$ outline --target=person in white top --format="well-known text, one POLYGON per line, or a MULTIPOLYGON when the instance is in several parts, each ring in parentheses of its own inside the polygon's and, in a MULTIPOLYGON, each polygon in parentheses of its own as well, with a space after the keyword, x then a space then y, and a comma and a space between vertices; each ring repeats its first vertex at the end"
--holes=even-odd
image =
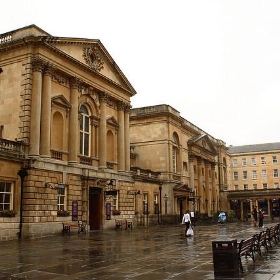
POLYGON ((186 225, 185 234, 185 236, 190 226, 191 222, 189 211, 190 210, 186 210, 185 214, 183 215, 182 224, 185 224, 186 225))

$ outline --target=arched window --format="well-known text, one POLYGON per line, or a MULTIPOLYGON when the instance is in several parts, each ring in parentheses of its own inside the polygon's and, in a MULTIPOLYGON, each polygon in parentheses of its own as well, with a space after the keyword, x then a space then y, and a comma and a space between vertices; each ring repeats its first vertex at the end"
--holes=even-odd
POLYGON ((173 141, 172 145, 173 143, 172 150, 172 169, 174 170, 172 170, 175 174, 178 170, 178 166, 179 152, 179 139, 177 133, 174 132, 173 135, 173 141))
POLYGON ((80 154, 84 156, 90 156, 90 119, 89 112, 86 106, 84 105, 83 104, 80 108, 81 117, 80 122, 80 154))

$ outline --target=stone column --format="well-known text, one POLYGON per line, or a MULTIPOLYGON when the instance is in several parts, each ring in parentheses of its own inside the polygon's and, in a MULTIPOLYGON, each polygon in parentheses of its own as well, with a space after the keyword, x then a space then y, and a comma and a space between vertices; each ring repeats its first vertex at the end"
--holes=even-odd
POLYGON ((205 185, 206 183, 205 189, 206 197, 204 197, 204 202, 206 206, 206 212, 208 215, 209 211, 209 203, 206 204, 205 201, 205 199, 209 200, 210 195, 210 191, 211 187, 210 189, 209 175, 209 171, 210 165, 208 161, 206 161, 205 164, 205 185))
POLYGON ((212 202, 212 198, 213 199, 215 195, 216 183, 215 172, 215 168, 216 164, 215 163, 211 163, 211 167, 212 177, 211 175, 212 179, 212 191, 211 198, 210 198, 212 202))
POLYGON ((44 71, 43 78, 42 100, 41 113, 41 136, 40 153, 42 157, 50 158, 50 144, 51 122, 51 102, 52 76, 52 72, 53 70, 51 65, 47 65, 47 66, 44 71))
POLYGON ((193 191, 195 190, 194 185, 194 164, 193 159, 194 161, 194 156, 190 155, 189 158, 189 169, 190 183, 190 187, 193 191))
POLYGON ((202 199, 204 199, 205 194, 205 190, 202 189, 202 165, 203 161, 201 157, 198 157, 197 161, 198 163, 197 169, 198 175, 198 194, 196 195, 201 196, 202 199))
POLYGON ((99 139, 99 168, 106 168, 107 166, 107 161, 106 163, 107 158, 106 151, 106 143, 107 145, 106 137, 107 133, 106 124, 106 111, 107 95, 104 93, 103 93, 99 95, 100 105, 100 120, 99 139))
POLYGON ((126 171, 130 171, 130 105, 128 104, 125 108, 124 122, 125 128, 125 169, 126 171))
POLYGON ((42 72, 44 64, 42 60, 38 58, 37 58, 32 61, 33 71, 33 75, 31 101, 30 125, 30 145, 29 156, 34 157, 39 157, 40 132, 41 105, 42 89, 42 72))
POLYGON ((79 133, 79 126, 78 103, 79 96, 78 91, 78 84, 79 82, 77 78, 73 77, 70 80, 70 99, 71 107, 69 119, 69 136, 68 140, 69 158, 69 163, 73 164, 78 162, 77 161, 79 133))
POLYGON ((119 124, 118 139, 117 147, 118 155, 118 170, 120 171, 124 171, 125 169, 125 139, 124 120, 124 103, 122 102, 118 102, 118 107, 117 105, 118 111, 118 120, 119 124))

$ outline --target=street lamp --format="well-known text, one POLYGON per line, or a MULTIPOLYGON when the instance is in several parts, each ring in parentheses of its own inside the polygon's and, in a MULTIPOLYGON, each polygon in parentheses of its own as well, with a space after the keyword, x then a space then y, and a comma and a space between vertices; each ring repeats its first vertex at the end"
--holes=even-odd
POLYGON ((167 214, 167 207, 168 195, 166 194, 164 195, 165 207, 165 214, 167 214))
POLYGON ((159 210, 158 223, 161 224, 162 222, 162 184, 160 184, 159 187, 159 194, 160 192, 159 197, 159 210))

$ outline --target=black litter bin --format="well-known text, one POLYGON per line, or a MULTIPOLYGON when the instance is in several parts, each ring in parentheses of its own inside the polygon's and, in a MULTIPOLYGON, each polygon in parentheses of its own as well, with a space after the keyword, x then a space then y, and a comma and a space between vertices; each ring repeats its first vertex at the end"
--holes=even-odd
POLYGON ((213 260, 214 270, 214 275, 217 276, 222 276, 235 277, 239 275, 238 259, 237 246, 237 241, 235 238, 234 240, 214 241, 212 241, 213 260))

